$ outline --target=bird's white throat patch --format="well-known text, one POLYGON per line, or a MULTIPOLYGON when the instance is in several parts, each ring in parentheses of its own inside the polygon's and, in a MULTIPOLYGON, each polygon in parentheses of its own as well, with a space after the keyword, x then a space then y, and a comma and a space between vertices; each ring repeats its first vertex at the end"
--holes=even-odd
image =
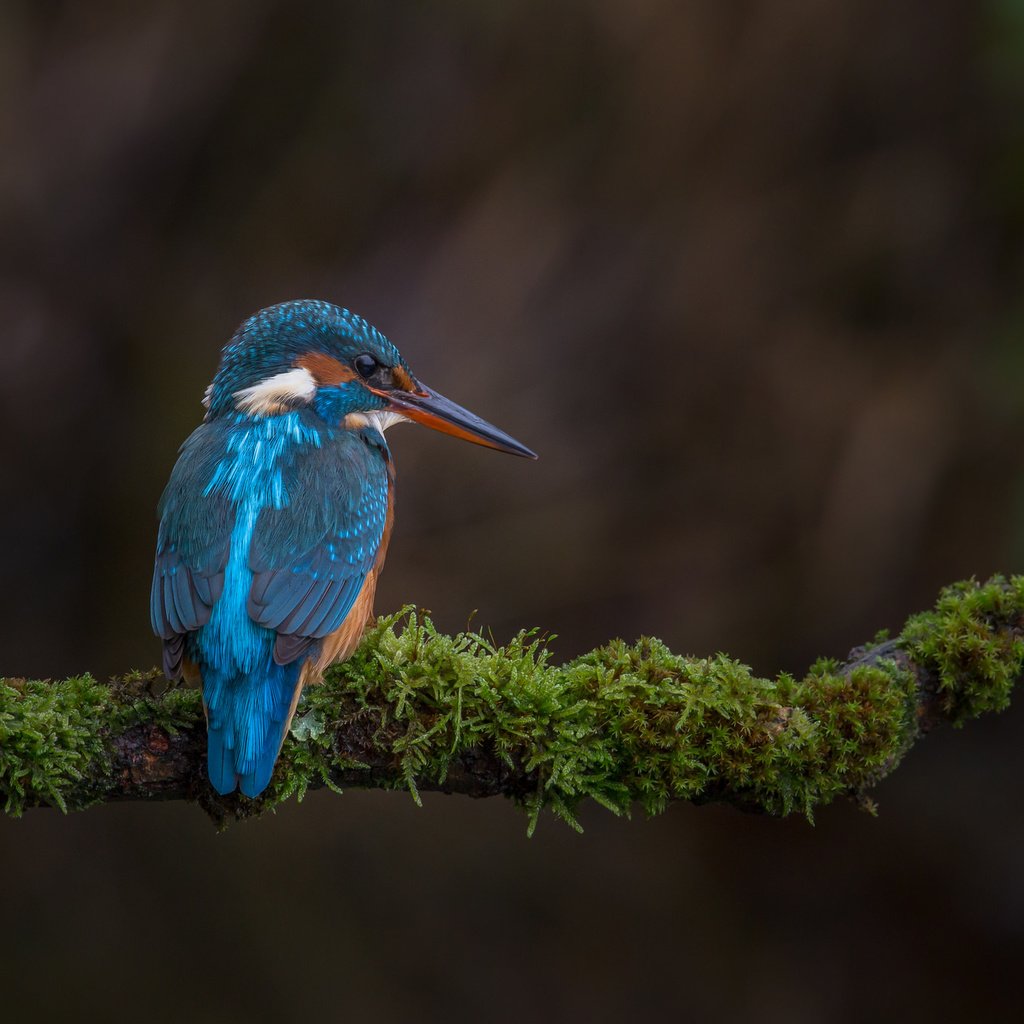
POLYGON ((399 413, 387 410, 378 410, 370 412, 348 414, 345 418, 345 426, 351 429, 358 429, 368 427, 375 429, 383 435, 387 428, 401 422, 407 422, 407 418, 399 413))
POLYGON ((251 387, 239 391, 234 394, 235 405, 241 411, 258 415, 275 415, 285 411, 298 402, 310 402, 316 394, 317 386, 316 381, 308 369, 299 367, 268 378, 251 387))

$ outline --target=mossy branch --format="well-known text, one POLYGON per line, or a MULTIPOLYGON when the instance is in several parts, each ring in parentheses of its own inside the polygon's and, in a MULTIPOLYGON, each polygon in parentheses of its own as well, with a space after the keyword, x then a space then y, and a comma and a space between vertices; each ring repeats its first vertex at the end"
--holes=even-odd
POLYGON ((269 791, 261 800, 216 797, 205 776, 205 726, 199 692, 166 684, 157 673, 136 673, 103 685, 87 675, 59 682, 0 680, 0 799, 11 816, 41 804, 74 811, 102 801, 195 799, 220 822, 251 816, 312 788, 379 787, 485 796, 506 795, 528 810, 531 832, 545 807, 576 827, 575 810, 588 797, 620 815, 637 805, 653 815, 674 800, 717 801, 774 814, 805 813, 842 795, 872 809, 868 791, 893 770, 916 739, 942 720, 958 725, 984 712, 1004 709, 1024 664, 1024 576, 987 581, 959 583, 944 590, 934 610, 911 618, 898 637, 855 650, 847 662, 819 661, 801 680, 787 674, 765 680, 725 654, 707 658, 675 656, 658 640, 615 641, 563 666, 552 665, 543 638, 525 631, 500 648, 477 634, 443 635, 411 608, 379 621, 354 657, 303 698, 269 791))

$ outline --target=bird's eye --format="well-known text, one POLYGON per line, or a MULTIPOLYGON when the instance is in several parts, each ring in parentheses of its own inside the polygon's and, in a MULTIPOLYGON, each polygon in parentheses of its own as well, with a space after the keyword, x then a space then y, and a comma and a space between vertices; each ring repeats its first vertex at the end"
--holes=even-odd
POLYGON ((363 379, 369 379, 378 368, 378 364, 376 360, 372 355, 364 353, 356 356, 353 361, 353 366, 363 379))

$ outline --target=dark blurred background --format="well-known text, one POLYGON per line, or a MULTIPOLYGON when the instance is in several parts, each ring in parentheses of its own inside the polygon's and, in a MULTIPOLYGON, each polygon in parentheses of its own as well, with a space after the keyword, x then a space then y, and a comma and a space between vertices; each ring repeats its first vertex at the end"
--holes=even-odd
MULTIPOLYGON (((244 2, 63 4, 22 1, 0 5, 0 451, 4 463, 2 672, 37 677, 149 667, 159 656, 146 613, 157 500, 226 338, 250 311, 290 297, 322 297, 358 310, 396 342, 421 378, 519 436, 543 457, 530 465, 407 427, 390 434, 399 469, 398 523, 377 609, 418 601, 449 631, 473 622, 503 640, 522 625, 556 632, 556 655, 567 659, 613 636, 658 635, 679 652, 727 651, 769 674, 837 654, 931 603, 944 582, 1023 567, 1024 297, 1024 2, 784 0, 563 0, 559 3, 244 2)), ((376 793, 324 794, 218 836, 194 806, 126 806, 0 822, 4 1019, 199 1020, 739 1020, 990 1019, 1016 1010, 1024 931, 1023 717, 1020 710, 929 738, 878 792, 878 820, 843 805, 821 810, 817 826, 678 805, 657 820, 622 821, 589 807, 582 837, 549 818, 528 842, 523 817, 503 803, 376 793)))

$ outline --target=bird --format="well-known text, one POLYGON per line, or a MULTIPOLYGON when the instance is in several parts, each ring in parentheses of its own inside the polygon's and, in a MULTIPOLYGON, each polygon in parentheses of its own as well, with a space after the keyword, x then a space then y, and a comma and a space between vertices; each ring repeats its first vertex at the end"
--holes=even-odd
POLYGON ((267 307, 243 322, 224 347, 217 371, 204 396, 204 420, 182 445, 158 507, 159 522, 150 606, 153 630, 162 641, 165 676, 201 687, 207 724, 209 781, 219 795, 239 792, 254 799, 267 788, 303 688, 321 681, 327 668, 352 656, 373 616, 374 595, 394 524, 395 470, 385 430, 406 420, 503 452, 535 460, 535 453, 507 434, 419 382, 394 344, 361 316, 322 300, 294 300, 267 307))

